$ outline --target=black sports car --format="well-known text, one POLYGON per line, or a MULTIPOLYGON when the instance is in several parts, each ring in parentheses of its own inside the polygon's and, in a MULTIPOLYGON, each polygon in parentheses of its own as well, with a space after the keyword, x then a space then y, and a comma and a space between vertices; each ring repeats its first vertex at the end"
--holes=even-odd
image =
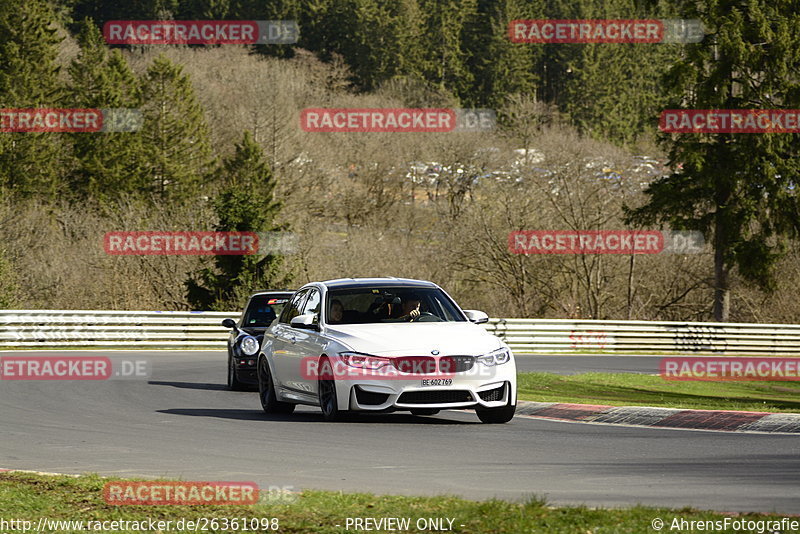
POLYGON ((260 347, 264 332, 280 314, 294 291, 290 290, 267 290, 254 293, 249 300, 238 323, 233 319, 227 318, 222 321, 222 326, 232 329, 228 341, 227 385, 230 389, 238 391, 257 389, 256 360, 257 354, 260 347))

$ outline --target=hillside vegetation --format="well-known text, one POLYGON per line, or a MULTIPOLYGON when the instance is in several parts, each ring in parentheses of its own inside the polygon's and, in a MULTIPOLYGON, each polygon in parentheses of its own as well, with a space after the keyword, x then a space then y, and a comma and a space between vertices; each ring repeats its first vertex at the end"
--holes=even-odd
POLYGON ((340 0, 261 2, 159 0, 104 6, 89 0, 6 0, 0 10, 0 107, 134 108, 143 111, 144 127, 136 133, 0 133, 0 308, 113 309, 237 309, 252 289, 296 287, 310 280, 366 276, 429 278, 444 287, 462 306, 505 317, 541 317, 795 322, 800 310, 794 291, 800 281, 797 134, 769 134, 742 145, 734 135, 670 137, 657 131, 659 112, 669 106, 704 108, 700 64, 752 74, 758 70, 753 42, 775 40, 773 81, 728 91, 729 107, 800 107, 797 9, 792 2, 716 5, 705 10, 679 2, 525 1, 340 0), (105 20, 202 19, 298 20, 302 38, 294 46, 107 46, 100 31, 105 20), (509 42, 507 22, 519 18, 604 18, 703 18, 708 34, 700 44, 535 45, 509 42), (508 252, 508 234, 515 230, 587 230, 638 228, 697 230, 705 232, 707 246, 700 254, 618 255, 515 255, 508 252), (493 131, 433 133, 311 133, 299 128, 300 111, 314 107, 341 108, 439 107, 495 109, 499 122, 493 131), (227 262, 205 256, 110 256, 102 248, 106 231, 230 230, 292 233, 292 249, 227 262), (717 204, 720 177, 710 172, 711 152, 738 165, 738 172, 720 169, 731 195, 717 204), (717 40, 733 63, 703 55, 717 40), (698 190, 669 185, 691 172, 698 190), (751 29, 760 16, 774 22, 751 29), (769 91, 771 102, 756 99, 769 91))

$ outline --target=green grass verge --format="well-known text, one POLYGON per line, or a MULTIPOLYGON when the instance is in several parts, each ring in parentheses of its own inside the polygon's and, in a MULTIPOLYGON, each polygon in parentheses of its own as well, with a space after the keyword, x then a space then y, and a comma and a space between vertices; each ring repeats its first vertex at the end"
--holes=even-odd
POLYGON ((676 408, 733 410, 771 412, 800 412, 800 382, 780 381, 715 382, 685 381, 667 381, 658 376, 627 373, 590 373, 568 376, 545 373, 518 373, 518 395, 520 400, 590 404, 649 406, 676 408))
MULTIPOLYGON (((88 475, 77 477, 41 475, 25 473, 0 473, 0 517, 6 521, 13 519, 32 521, 34 530, 42 516, 50 520, 97 521, 143 521, 148 519, 165 521, 194 520, 201 518, 278 518, 280 533, 326 533, 345 532, 346 518, 411 518, 411 527, 407 532, 417 532, 415 524, 419 518, 454 518, 452 532, 461 533, 627 533, 655 532, 650 524, 657 517, 666 523, 663 532, 695 532, 688 528, 669 530, 670 523, 680 517, 687 521, 722 521, 727 520, 776 521, 780 516, 756 514, 732 515, 688 509, 679 510, 638 506, 621 509, 594 509, 582 506, 550 507, 541 499, 533 498, 524 504, 495 500, 476 502, 453 497, 411 497, 315 491, 305 491, 296 495, 292 502, 261 504, 246 506, 110 506, 102 498, 103 484, 114 479, 88 475)), ((209 529, 204 532, 254 532, 250 530, 209 529)), ((51 529, 50 532, 84 532, 88 530, 51 529)), ((734 532, 732 524, 728 531, 718 527, 714 532, 734 532)), ((135 530, 116 530, 116 532, 139 532, 135 530)))

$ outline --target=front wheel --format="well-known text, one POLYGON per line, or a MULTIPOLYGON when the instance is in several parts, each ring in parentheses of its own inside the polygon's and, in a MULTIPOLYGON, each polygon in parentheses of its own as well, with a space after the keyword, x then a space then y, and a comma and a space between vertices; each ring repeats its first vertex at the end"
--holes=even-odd
POLYGON ((229 355, 228 364, 228 371, 227 384, 229 389, 233 391, 243 391, 247 389, 247 385, 239 380, 236 373, 234 358, 229 355))
POLYGON ((275 392, 274 384, 266 357, 261 356, 258 361, 258 384, 260 401, 264 412, 271 414, 280 413, 292 413, 297 405, 278 401, 275 392))
POLYGON ((517 404, 511 404, 509 400, 509 404, 505 406, 497 408, 481 409, 476 409, 476 413, 481 422, 487 424, 503 424, 508 422, 513 418, 517 404))
POLYGON ((318 383, 318 397, 324 420, 330 422, 342 420, 345 412, 339 409, 335 381, 329 360, 323 359, 320 365, 320 371, 318 383))

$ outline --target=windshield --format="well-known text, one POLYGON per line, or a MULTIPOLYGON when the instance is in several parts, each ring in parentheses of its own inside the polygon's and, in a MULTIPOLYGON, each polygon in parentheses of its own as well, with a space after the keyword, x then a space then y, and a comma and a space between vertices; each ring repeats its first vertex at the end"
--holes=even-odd
POLYGON ((328 291, 325 309, 326 313, 325 321, 329 324, 401 323, 406 322, 465 322, 463 315, 451 300, 438 288, 401 287, 393 287, 336 289, 328 291))
POLYGON ((278 297, 267 295, 257 295, 252 298, 246 311, 244 319, 242 323, 242 327, 268 327, 277 316, 279 316, 288 301, 288 297, 278 297))

